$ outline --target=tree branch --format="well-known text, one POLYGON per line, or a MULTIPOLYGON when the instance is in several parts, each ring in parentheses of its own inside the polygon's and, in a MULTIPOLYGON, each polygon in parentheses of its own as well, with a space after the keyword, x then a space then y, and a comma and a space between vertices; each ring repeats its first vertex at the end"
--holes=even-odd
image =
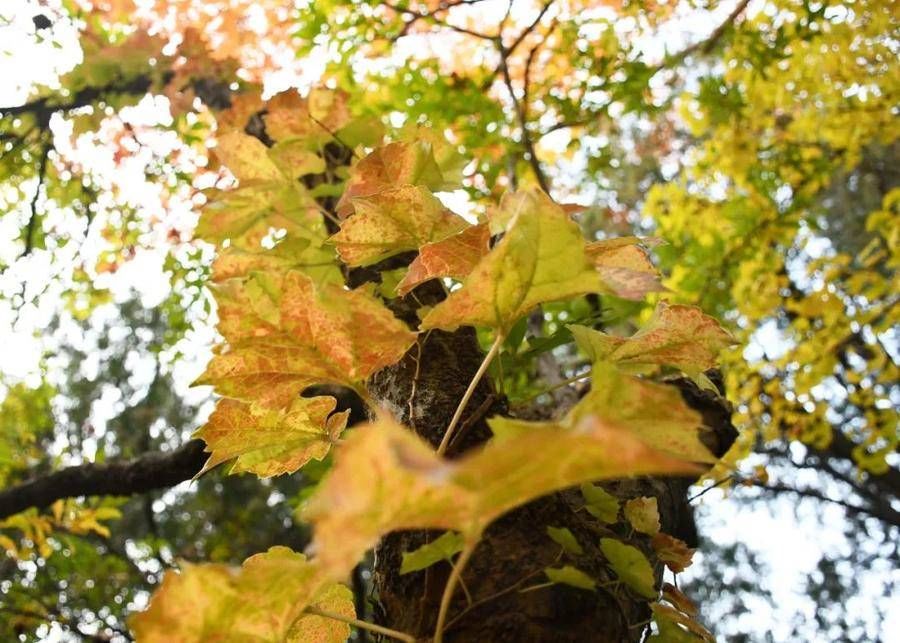
POLYGON ((0 520, 30 508, 43 508, 60 499, 102 495, 123 496, 139 494, 158 489, 166 489, 191 478, 200 471, 207 457, 202 440, 191 440, 174 451, 148 453, 130 461, 73 466, 20 484, 0 491, 0 520))

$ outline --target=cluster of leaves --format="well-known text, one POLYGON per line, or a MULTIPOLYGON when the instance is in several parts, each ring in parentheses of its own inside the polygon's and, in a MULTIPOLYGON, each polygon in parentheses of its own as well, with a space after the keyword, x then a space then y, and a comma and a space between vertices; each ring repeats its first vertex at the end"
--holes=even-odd
MULTIPOLYGON (((576 340, 593 363, 593 388, 565 417, 551 423, 494 418, 494 439, 454 461, 443 456, 469 394, 516 324, 543 303, 601 292, 639 298, 659 288, 656 276, 634 238, 587 244, 572 217, 537 189, 508 194, 483 222, 472 224, 447 209, 431 192, 454 186, 459 161, 448 145, 429 133, 373 149, 343 176, 336 169, 326 194, 309 178, 327 173, 328 146, 348 145, 356 128, 341 94, 319 92, 303 100, 297 94, 277 95, 262 113, 271 147, 238 130, 221 131, 215 153, 238 180, 238 188, 212 191, 197 234, 224 246, 212 269, 223 340, 201 380, 224 396, 207 424, 198 431, 211 455, 205 469, 232 460, 231 470, 266 476, 291 473, 336 448, 335 463, 306 504, 304 515, 314 526, 313 559, 296 558, 299 572, 278 596, 290 609, 269 605, 254 570, 264 559, 296 555, 276 551, 249 560, 238 575, 223 568, 191 567, 166 582, 133 626, 147 640, 179 630, 185 640, 197 640, 226 625, 234 634, 261 621, 275 628, 259 637, 302 640, 306 620, 324 610, 345 621, 352 618, 330 602, 337 585, 384 534, 403 529, 450 529, 461 548, 456 570, 462 568, 491 521, 534 498, 575 485, 631 476, 701 472, 697 464, 716 460, 699 439, 702 417, 687 407, 676 388, 637 377, 670 366, 702 381, 702 372, 714 365, 716 352, 733 340, 714 320, 689 307, 661 304, 645 329, 626 339, 586 327, 571 327, 576 340), (437 450, 392 418, 367 389, 369 376, 399 360, 430 329, 455 330, 465 325, 491 332, 492 346, 437 450), (386 303, 398 296, 367 284, 350 290, 341 283, 346 270, 374 264, 409 250, 421 251, 396 288, 415 300, 416 284, 435 279, 460 282, 435 306, 419 307, 417 332, 395 317, 386 303), (299 397, 314 385, 339 385, 356 391, 379 418, 340 437, 348 419, 331 396, 299 397), (178 596, 208 574, 236 590, 221 591, 203 583, 204 613, 229 615, 225 624, 212 615, 198 632, 195 614, 187 619, 178 596), (239 609, 228 607, 234 593, 261 595, 239 609), (316 198, 334 194, 338 183, 341 197, 331 213, 316 198), (340 228, 328 235, 329 223, 340 228)), ((647 601, 658 597, 651 563, 640 550, 611 536, 600 544, 615 576, 647 601)), ((645 498, 625 504, 624 516, 635 529, 652 536, 660 559, 682 569, 685 544, 659 532, 655 501, 645 498)), ((701 627, 671 604, 654 606, 661 632, 671 627, 691 637, 677 622, 698 631, 701 627)), ((546 571, 551 581, 586 586, 582 571, 566 568, 546 571)), ((439 539, 414 555, 434 562, 456 552, 439 539)), ((347 633, 339 628, 322 640, 341 640, 347 633)), ((450 580, 444 594, 448 603, 456 581, 450 580)), ((444 623, 446 604, 438 620, 437 639, 444 623)))

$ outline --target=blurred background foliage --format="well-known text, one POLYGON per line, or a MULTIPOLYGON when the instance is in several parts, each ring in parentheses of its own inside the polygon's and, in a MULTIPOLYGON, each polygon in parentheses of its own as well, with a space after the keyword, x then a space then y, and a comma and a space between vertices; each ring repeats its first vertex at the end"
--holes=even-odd
MULTIPOLYGON (((0 8, 0 64, 10 80, 0 105, 0 310, 4 349, 0 419, 0 485, 6 487, 64 466, 171 449, 184 442, 208 410, 208 393, 186 387, 210 353, 214 315, 204 289, 212 250, 191 237, 203 191, 223 178, 208 152, 219 121, 244 118, 275 92, 318 85, 345 90, 355 116, 369 116, 373 140, 425 126, 447 138, 465 160, 465 190, 445 195, 447 203, 477 217, 508 189, 543 184, 559 202, 583 205, 576 217, 590 239, 629 234, 660 238, 649 251, 666 276, 664 298, 699 305, 728 324, 741 342, 724 360, 723 379, 742 437, 695 494, 703 559, 683 582, 701 603, 706 623, 725 641, 887 640, 896 585, 900 482, 898 466, 898 247, 900 232, 899 18, 891 0, 740 0, 459 0, 387 1, 20 0, 0 8), (815 543, 801 567, 788 560, 806 543, 815 543)), ((278 543, 302 549, 308 535, 291 513, 317 472, 263 481, 214 473, 161 495, 64 503, 0 521, 0 635, 6 640, 48 638, 125 640, 124 615, 141 606, 163 571, 178 559, 234 561, 278 543)), ((648 317, 651 307, 606 297, 547 307, 510 335, 493 375, 514 402, 548 394, 562 400, 585 365, 561 348, 573 320, 628 332, 648 317)))

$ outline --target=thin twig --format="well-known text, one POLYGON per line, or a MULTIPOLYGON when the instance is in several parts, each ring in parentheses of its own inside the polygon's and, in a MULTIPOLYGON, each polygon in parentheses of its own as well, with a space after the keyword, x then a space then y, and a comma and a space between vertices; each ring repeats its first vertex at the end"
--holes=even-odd
POLYGON ((406 643, 415 643, 415 637, 400 631, 381 626, 333 612, 327 611, 314 606, 310 606, 304 609, 303 614, 309 614, 344 622, 358 628, 363 629, 387 636, 406 643))
POLYGON ((442 643, 443 639, 443 634, 450 604, 457 584, 461 579, 462 574, 477 545, 477 541, 468 541, 462 551, 459 557, 453 566, 442 595, 434 637, 434 643, 442 643))
POLYGON ((472 379, 461 400, 444 434, 441 442, 437 450, 437 454, 443 454, 449 445, 456 427, 463 413, 477 386, 494 357, 497 355, 504 340, 504 335, 498 332, 494 342, 482 362, 472 379))

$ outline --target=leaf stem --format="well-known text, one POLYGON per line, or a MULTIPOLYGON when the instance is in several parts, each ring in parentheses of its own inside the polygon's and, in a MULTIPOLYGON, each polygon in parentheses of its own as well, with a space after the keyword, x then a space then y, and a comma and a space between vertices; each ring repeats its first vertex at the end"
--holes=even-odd
POLYGON ((462 574, 477 545, 477 540, 467 541, 459 557, 453 564, 451 573, 445 586, 441 600, 435 632, 433 643, 442 643, 443 639, 443 633, 450 605, 457 583, 461 580, 462 574))
POLYGON ((586 379, 590 378, 593 372, 589 371, 588 372, 568 378, 540 391, 537 392, 525 398, 522 402, 528 402, 541 396, 586 379))
POLYGON ((359 619, 349 617, 312 606, 310 606, 304 609, 304 613, 319 616, 347 623, 355 627, 387 636, 406 643, 415 643, 415 637, 409 634, 367 622, 359 619))
POLYGON ((437 450, 437 454, 443 454, 449 445, 450 441, 463 413, 477 386, 487 369, 493 359, 498 353, 505 338, 503 334, 498 332, 497 336, 481 364, 472 379, 459 404, 445 432, 441 442, 437 450))

